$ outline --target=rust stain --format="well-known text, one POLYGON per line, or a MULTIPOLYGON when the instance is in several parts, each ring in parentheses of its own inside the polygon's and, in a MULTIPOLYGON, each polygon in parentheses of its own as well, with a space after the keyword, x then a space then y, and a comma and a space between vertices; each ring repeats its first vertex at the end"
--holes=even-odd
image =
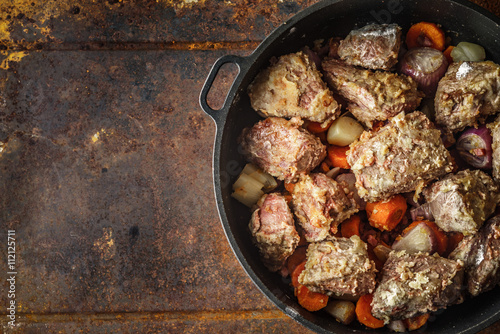
POLYGON ((103 230, 103 236, 94 242, 94 246, 97 251, 100 255, 102 259, 107 260, 113 258, 116 253, 116 246, 113 235, 113 231, 111 227, 104 227, 103 230))
POLYGON ((29 54, 25 51, 12 51, 14 52, 8 51, 2 51, 0 54, 4 57, 0 64, 0 69, 7 70, 10 68, 10 64, 13 62, 17 62, 22 61, 20 60, 29 54))

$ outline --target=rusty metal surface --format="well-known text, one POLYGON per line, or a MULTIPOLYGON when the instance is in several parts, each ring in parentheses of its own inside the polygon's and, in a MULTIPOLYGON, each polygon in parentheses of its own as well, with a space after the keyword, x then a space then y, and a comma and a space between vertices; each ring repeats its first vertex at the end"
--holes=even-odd
MULTIPOLYGON (((248 54, 271 30, 293 14, 316 1, 197 1, 149 0, 69 1, 5 0, 0 2, 0 245, 0 263, 6 264, 7 230, 16 230, 16 331, 24 333, 198 333, 203 332, 234 333, 310 333, 271 305, 247 277, 231 252, 219 222, 212 190, 211 157, 215 125, 198 107, 198 94, 211 65, 223 54, 248 54)), ((8 273, 0 269, 0 310, 2 331, 7 332, 8 273)), ((214 104, 221 103, 231 79, 230 73, 215 84, 214 104)), ((478 1, 498 15, 500 6, 496 3, 478 1)), ((497 332, 500 328, 497 323, 482 334, 497 332)))

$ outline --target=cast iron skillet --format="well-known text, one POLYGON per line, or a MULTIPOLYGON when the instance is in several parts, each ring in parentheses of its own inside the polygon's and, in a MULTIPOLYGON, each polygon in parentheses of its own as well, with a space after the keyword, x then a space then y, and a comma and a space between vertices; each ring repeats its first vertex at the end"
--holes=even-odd
MULTIPOLYGON (((326 313, 320 312, 311 313, 301 308, 296 301, 288 282, 277 274, 269 272, 261 263, 257 250, 251 243, 247 226, 250 218, 249 209, 230 197, 231 186, 245 162, 239 151, 237 139, 243 128, 252 125, 261 118, 251 109, 246 91, 247 87, 259 71, 268 65, 271 57, 298 51, 305 45, 311 45, 315 39, 337 36, 344 37, 351 30, 371 22, 388 23, 398 23, 406 32, 412 23, 423 21, 440 23, 455 45, 461 41, 477 42, 486 49, 487 59, 500 63, 500 19, 476 5, 463 0, 376 0, 355 0, 322 1, 306 9, 284 23, 262 42, 249 57, 225 56, 216 61, 201 91, 200 102, 202 109, 214 119, 217 127, 215 142, 213 168, 215 190, 219 214, 224 230, 234 252, 244 269, 261 291, 285 313, 306 327, 320 333, 374 333, 357 324, 344 327, 326 313), (207 104, 207 94, 221 66, 227 63, 238 65, 239 71, 221 109, 216 111, 207 104)), ((466 300, 463 304, 450 307, 431 319, 426 327, 417 332, 434 333, 476 333, 500 319, 500 287, 473 299, 466 300)), ((390 332, 386 328, 374 332, 390 332)))

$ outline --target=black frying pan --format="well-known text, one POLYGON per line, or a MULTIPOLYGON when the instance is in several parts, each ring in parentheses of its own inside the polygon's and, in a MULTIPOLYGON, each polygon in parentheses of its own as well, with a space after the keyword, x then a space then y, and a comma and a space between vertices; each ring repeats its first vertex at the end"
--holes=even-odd
MULTIPOLYGON (((244 269, 261 291, 285 313, 305 326, 319 333, 357 333, 390 332, 386 329, 367 330, 359 324, 347 326, 338 323, 323 311, 312 313, 300 308, 287 282, 277 274, 269 272, 260 261, 257 250, 251 243, 247 227, 250 217, 249 209, 230 197, 231 186, 245 162, 238 150, 237 138, 244 127, 252 126, 260 118, 251 108, 246 91, 247 87, 259 71, 268 65, 271 57, 298 51, 305 45, 311 45, 315 39, 337 36, 344 37, 351 30, 371 22, 388 23, 398 23, 406 32, 413 22, 427 21, 441 24, 454 45, 461 41, 477 42, 486 49, 487 59, 500 63, 500 19, 476 5, 463 0, 389 0, 385 1, 365 0, 345 0, 341 1, 324 1, 308 8, 284 23, 262 42, 258 48, 248 57, 224 56, 216 61, 201 92, 200 103, 203 110, 213 118, 217 126, 215 142, 213 172, 218 209, 224 230, 234 252, 244 269), (207 94, 221 66, 227 63, 235 63, 240 69, 221 110, 214 110, 207 104, 207 94)), ((492 291, 468 300, 462 304, 451 307, 432 318, 425 327, 416 332, 435 333, 476 333, 500 319, 500 287, 492 291)))

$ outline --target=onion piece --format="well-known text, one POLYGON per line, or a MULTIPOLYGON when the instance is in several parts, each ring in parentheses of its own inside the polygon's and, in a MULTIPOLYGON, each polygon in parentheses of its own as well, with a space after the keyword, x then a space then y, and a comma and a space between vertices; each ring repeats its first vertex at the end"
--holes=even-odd
POLYGON ((260 169, 256 166, 252 164, 248 163, 248 165, 247 163, 242 171, 242 173, 246 174, 262 183, 264 186, 263 190, 266 192, 270 191, 276 188, 277 186, 277 182, 274 177, 260 169))
POLYGON ((477 128, 471 128, 462 133, 457 142, 457 149, 460 155, 460 157, 473 167, 483 169, 492 169, 492 137, 489 129, 484 125, 483 125, 477 128))
POLYGON ((391 320, 387 326, 391 331, 396 332, 406 332, 406 328, 403 321, 401 320, 391 320))
POLYGON ((486 56, 484 48, 478 44, 466 42, 461 42, 455 47, 454 47, 450 54, 454 62, 467 61, 481 61, 485 60, 486 56))
POLYGON ((352 194, 353 198, 358 206, 359 206, 359 210, 365 210, 366 206, 366 201, 363 200, 359 195, 357 189, 355 185, 356 183, 356 178, 354 174, 355 173, 345 173, 338 175, 335 179, 335 181, 339 183, 342 186, 347 187, 349 192, 352 194))
POLYGON ((418 224, 400 238, 399 240, 397 239, 392 246, 392 249, 397 251, 404 250, 409 254, 412 254, 420 252, 426 252, 430 254, 434 253, 436 251, 437 247, 436 237, 433 230, 424 222, 418 224))
POLYGON ((446 72, 448 66, 448 62, 442 52, 436 49, 428 47, 420 47, 411 49, 406 53, 398 64, 399 68, 398 72, 410 76, 418 83, 418 87, 428 98, 435 94, 439 80, 443 77, 446 72))
POLYGON ((260 198, 265 194, 262 190, 264 186, 262 183, 246 174, 242 173, 233 185, 234 192, 230 195, 245 205, 250 208, 257 203, 260 198))
POLYGON ((364 129, 362 125, 352 118, 350 117, 343 116, 334 121, 331 125, 328 131, 327 136, 327 140, 329 144, 340 146, 345 146, 349 145, 357 139, 359 138, 364 129))
POLYGON ((422 205, 417 207, 410 210, 410 214, 413 221, 426 220, 428 220, 433 221, 434 219, 431 208, 431 206, 429 203, 425 203, 422 205))
POLYGON ((324 310, 331 315, 338 321, 343 324, 348 324, 352 322, 355 318, 355 306, 353 302, 344 300, 331 300, 327 305, 324 310))

